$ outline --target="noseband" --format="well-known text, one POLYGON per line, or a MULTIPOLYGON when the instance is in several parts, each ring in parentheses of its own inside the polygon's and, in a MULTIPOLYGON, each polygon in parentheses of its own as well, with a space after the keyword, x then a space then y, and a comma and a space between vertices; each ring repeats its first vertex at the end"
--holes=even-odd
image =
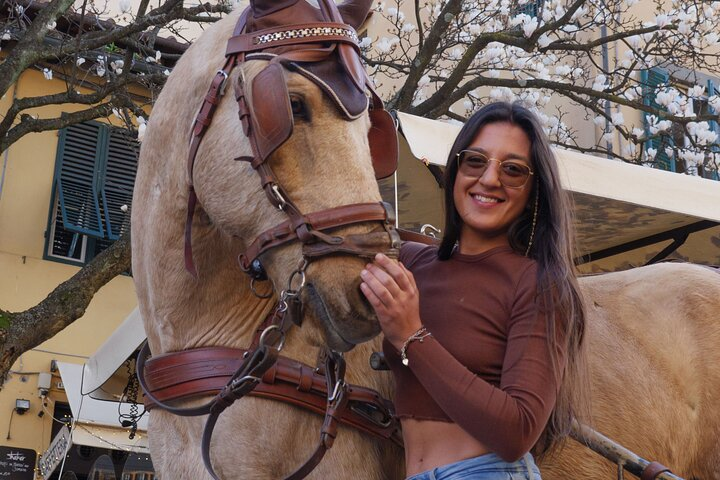
POLYGON ((393 258, 398 255, 400 244, 392 209, 384 202, 351 204, 303 214, 277 179, 267 160, 292 135, 293 119, 284 71, 291 70, 309 78, 329 97, 348 120, 359 118, 369 109, 371 125, 368 139, 377 179, 387 177, 396 170, 398 150, 394 123, 374 90, 360 61, 355 30, 345 24, 333 0, 319 0, 320 10, 325 22, 293 23, 292 12, 304 9, 304 2, 289 2, 290 8, 275 10, 249 24, 250 6, 243 12, 228 43, 225 65, 215 75, 194 122, 187 165, 189 182, 188 204, 185 231, 185 267, 197 279, 192 252, 192 222, 198 201, 193 182, 193 169, 201 141, 224 94, 227 80, 235 66, 252 59, 267 60, 269 64, 253 78, 252 92, 257 92, 260 85, 265 94, 260 102, 246 94, 247 85, 242 73, 235 87, 239 118, 252 149, 252 155, 236 159, 248 162, 259 175, 262 188, 271 204, 287 215, 287 220, 259 235, 238 258, 240 267, 253 281, 266 279, 259 257, 270 249, 296 241, 302 244, 302 262, 291 275, 278 303, 247 350, 212 347, 168 353, 149 359, 149 348, 146 343, 137 358, 137 375, 144 392, 147 408, 161 408, 173 414, 184 416, 208 415, 202 439, 202 454, 206 469, 217 480, 210 458, 210 440, 219 415, 236 400, 248 394, 280 400, 325 414, 318 447, 309 459, 287 479, 300 480, 310 473, 333 443, 339 423, 344 423, 379 437, 399 443, 399 424, 392 411, 392 404, 370 389, 346 384, 344 380, 345 363, 342 354, 328 350, 315 368, 279 356, 286 334, 294 323, 299 325, 302 317, 300 294, 305 284, 305 270, 312 259, 333 254, 348 254, 370 259, 378 252, 377 243, 386 243, 385 253, 393 258), (383 231, 341 236, 334 233, 337 228, 366 223, 380 224, 383 231), (165 402, 209 394, 215 395, 210 401, 198 407, 178 408, 165 402))

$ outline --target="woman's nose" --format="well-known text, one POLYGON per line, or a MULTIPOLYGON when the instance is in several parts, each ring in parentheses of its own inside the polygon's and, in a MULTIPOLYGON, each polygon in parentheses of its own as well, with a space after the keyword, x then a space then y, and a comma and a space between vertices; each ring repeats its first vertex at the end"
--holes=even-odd
POLYGON ((481 184, 494 187, 498 187, 502 185, 500 181, 500 163, 493 161, 491 161, 484 172, 478 179, 481 184))

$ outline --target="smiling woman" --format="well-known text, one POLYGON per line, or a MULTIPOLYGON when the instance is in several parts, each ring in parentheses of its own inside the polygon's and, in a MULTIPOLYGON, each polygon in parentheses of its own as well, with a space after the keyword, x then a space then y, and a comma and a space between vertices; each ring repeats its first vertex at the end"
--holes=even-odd
POLYGON ((572 417, 584 409, 584 389, 568 389, 583 364, 580 352, 585 326, 584 313, 572 262, 572 240, 568 201, 560 187, 556 162, 542 128, 532 112, 518 104, 498 103, 481 108, 464 126, 451 149, 445 175, 445 233, 440 248, 411 243, 402 244, 399 263, 380 254, 363 271, 361 288, 376 312, 385 335, 384 350, 397 384, 396 411, 402 422, 407 471, 413 480, 489 479, 493 478, 540 479, 540 473, 530 453, 545 454, 567 434, 572 417))

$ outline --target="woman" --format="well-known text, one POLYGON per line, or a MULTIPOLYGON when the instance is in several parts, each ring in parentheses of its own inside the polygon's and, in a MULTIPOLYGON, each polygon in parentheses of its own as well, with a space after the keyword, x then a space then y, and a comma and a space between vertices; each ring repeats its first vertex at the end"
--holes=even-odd
POLYGON ((578 389, 565 388, 580 370, 584 314, 573 267, 571 224, 569 202, 560 186, 556 162, 539 122, 529 110, 518 104, 495 103, 482 108, 467 121, 453 145, 446 168, 445 189, 446 232, 439 248, 412 243, 402 244, 400 264, 380 254, 362 273, 361 289, 377 313, 385 336, 384 350, 397 384, 395 406, 403 428, 407 473, 412 480, 541 478, 530 450, 543 454, 567 435, 576 409, 578 389))

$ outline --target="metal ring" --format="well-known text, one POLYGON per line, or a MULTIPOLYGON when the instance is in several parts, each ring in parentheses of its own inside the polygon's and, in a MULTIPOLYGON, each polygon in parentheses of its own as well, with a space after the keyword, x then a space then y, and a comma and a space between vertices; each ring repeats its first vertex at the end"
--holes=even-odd
POLYGON ((271 298, 274 292, 274 287, 272 283, 270 283, 271 288, 269 292, 269 293, 263 295, 258 293, 255 287, 256 280, 255 278, 251 278, 250 288, 252 293, 258 298, 263 299, 271 298))
POLYGON ((286 291, 289 296, 292 291, 292 296, 296 296, 305 285, 306 281, 306 275, 304 269, 298 269, 291 274, 288 281, 288 287, 286 291), (300 285, 295 289, 292 287, 294 279, 299 274, 300 276, 300 285))
POLYGON ((270 347, 275 348, 278 352, 283 348, 285 340, 285 334, 282 330, 278 325, 271 325, 265 329, 262 333, 260 337, 259 344, 262 347, 270 347), (278 346, 267 345, 265 342, 266 336, 273 330, 278 330, 280 334, 280 341, 278 346))

